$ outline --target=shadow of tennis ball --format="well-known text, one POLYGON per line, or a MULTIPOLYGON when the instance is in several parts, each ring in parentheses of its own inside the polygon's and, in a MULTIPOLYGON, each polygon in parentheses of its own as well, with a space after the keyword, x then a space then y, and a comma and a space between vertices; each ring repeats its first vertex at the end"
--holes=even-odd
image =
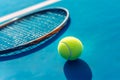
POLYGON ((80 59, 78 59, 74 61, 67 61, 64 65, 64 73, 67 79, 68 80, 92 80, 92 73, 90 68, 87 63, 80 59))

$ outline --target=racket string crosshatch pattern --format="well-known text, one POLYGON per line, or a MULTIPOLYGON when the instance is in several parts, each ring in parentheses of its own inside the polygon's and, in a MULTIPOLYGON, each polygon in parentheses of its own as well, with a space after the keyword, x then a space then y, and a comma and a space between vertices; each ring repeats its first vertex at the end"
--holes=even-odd
POLYGON ((68 13, 67 9, 57 8, 50 8, 52 9, 47 9, 31 14, 15 20, 14 21, 7 24, 5 24, 1 26, 0 27, 0 53, 2 56, 6 53, 9 53, 14 51, 17 50, 28 47, 29 46, 36 44, 53 35, 59 31, 60 31, 67 21, 68 17, 68 13))

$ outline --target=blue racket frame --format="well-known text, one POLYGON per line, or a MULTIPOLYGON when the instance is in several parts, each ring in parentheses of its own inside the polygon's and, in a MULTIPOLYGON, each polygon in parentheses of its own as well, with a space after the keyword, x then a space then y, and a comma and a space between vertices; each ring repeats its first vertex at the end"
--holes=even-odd
MULTIPOLYGON (((4 54, 12 52, 18 50, 20 50, 27 47, 37 44, 41 42, 55 34, 59 32, 65 25, 68 21, 69 17, 69 11, 65 8, 58 7, 56 8, 52 8, 41 10, 37 12, 27 15, 26 15, 23 17, 15 18, 1 25, 0 24, 0 36, 2 36, 3 35, 4 37, 3 33, 1 33, 3 31, 8 29, 6 28, 12 28, 11 25, 13 25, 18 24, 15 22, 20 22, 22 19, 22 21, 26 18, 30 18, 28 17, 36 14, 46 14, 47 12, 50 13, 48 12, 53 12, 53 13, 58 16, 53 17, 57 19, 58 17, 59 19, 59 15, 61 18, 61 14, 63 16, 62 20, 58 21, 59 22, 56 26, 55 24, 55 27, 48 32, 41 36, 36 36, 38 37, 32 40, 28 40, 27 42, 24 42, 14 47, 14 46, 13 44, 11 48, 11 46, 7 48, 2 49, 2 45, 0 45, 1 48, 0 53, 0 54, 4 54), (54 12, 55 10, 55 14, 54 12)), ((1 39, 2 41, 2 37, 0 37, 1 39)), ((14 37, 14 36, 15 35, 11 36, 14 37)), ((5 46, 7 46, 6 43, 5 46)), ((55 20, 54 22, 56 23, 55 20)), ((36 22, 35 25, 37 24, 36 22)), ((50 18, 52 18, 51 16, 50 18)), ((25 27, 27 27, 26 25, 25 27)), ((44 21, 45 23, 45 20, 44 21)), ((31 25, 32 27, 32 24, 31 25)))

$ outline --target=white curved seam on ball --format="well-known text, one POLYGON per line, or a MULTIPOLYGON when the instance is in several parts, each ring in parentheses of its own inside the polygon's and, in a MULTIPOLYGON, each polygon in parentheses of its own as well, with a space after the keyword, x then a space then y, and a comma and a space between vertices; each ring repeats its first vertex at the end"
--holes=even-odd
POLYGON ((70 55, 68 58, 69 61, 70 57, 71 59, 72 53, 70 49, 70 48, 67 43, 63 42, 60 42, 64 44, 65 44, 69 51, 70 55))

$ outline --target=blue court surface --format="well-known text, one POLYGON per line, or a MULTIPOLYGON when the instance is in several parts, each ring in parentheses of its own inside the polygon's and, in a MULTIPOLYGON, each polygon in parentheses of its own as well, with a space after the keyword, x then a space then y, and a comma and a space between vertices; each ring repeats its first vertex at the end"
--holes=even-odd
MULTIPOLYGON (((68 9, 70 13, 70 20, 65 29, 58 33, 55 37, 51 39, 43 45, 40 46, 25 53, 26 54, 21 54, 17 56, 4 57, 0 57, 0 80, 120 80, 120 1, 118 0, 63 0, 48 6, 47 6, 43 8, 56 7, 63 7, 68 9), (84 49, 81 57, 78 59, 74 61, 67 61, 60 56, 57 51, 57 47, 60 40, 67 36, 73 36, 79 38, 82 42, 84 46, 84 49)), ((4 16, 17 11, 45 1, 47 1, 45 0, 0 0, 0 17, 4 16)))

